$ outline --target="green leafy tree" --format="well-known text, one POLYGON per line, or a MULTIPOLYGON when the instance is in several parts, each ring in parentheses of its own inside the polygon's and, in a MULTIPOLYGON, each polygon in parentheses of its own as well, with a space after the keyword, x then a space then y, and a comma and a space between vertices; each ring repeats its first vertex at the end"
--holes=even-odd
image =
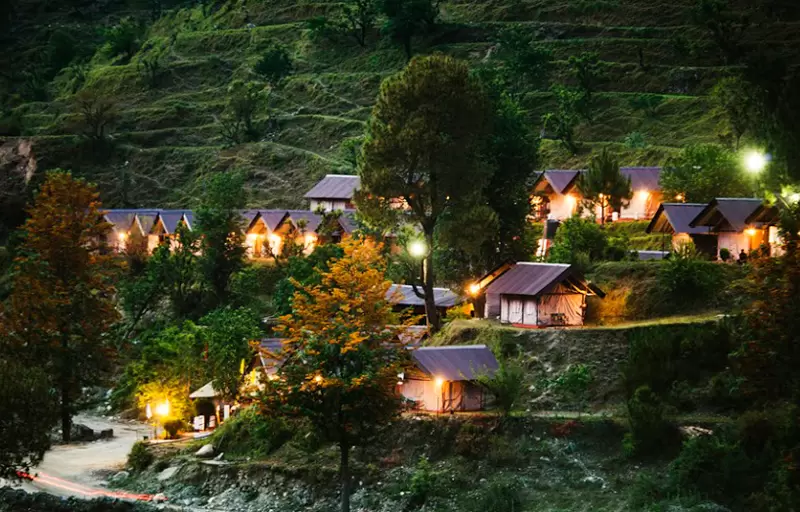
POLYGON ((745 82, 740 77, 728 77, 719 81, 712 91, 711 96, 716 110, 726 117, 735 142, 734 147, 738 151, 741 139, 755 125, 755 97, 745 82))
POLYGON ((108 128, 118 119, 119 113, 116 103, 111 99, 103 96, 94 90, 84 89, 74 97, 74 107, 81 120, 82 127, 85 134, 90 138, 97 141, 105 140, 108 128))
MULTIPOLYGON (((12 354, 1 354, 0 359, 0 409, 3 413, 0 417, 0 478, 11 480, 17 479, 17 471, 27 472, 39 463, 50 446, 50 433, 58 421, 58 401, 51 388, 49 378, 42 368, 24 364, 12 354)), ((0 339, 0 350, 5 349, 5 340, 0 339)))
POLYGON ((206 327, 203 333, 203 338, 207 344, 209 365, 215 388, 224 398, 231 399, 237 397, 242 381, 242 369, 247 367, 253 355, 250 342, 259 339, 262 332, 258 315, 246 308, 234 309, 225 308, 213 311, 201 319, 200 323, 206 327))
POLYGON ((728 64, 735 62, 742 56, 742 39, 751 22, 748 15, 738 10, 734 10, 730 0, 697 0, 692 12, 692 18, 695 24, 707 30, 721 51, 728 64))
POLYGON ((382 0, 381 11, 386 18, 383 30, 388 36, 401 43, 408 59, 411 60, 413 55, 412 48, 412 41, 414 37, 421 34, 435 26, 439 13, 438 3, 431 0, 382 0))
POLYGON ((607 74, 597 52, 585 52, 576 56, 574 55, 569 57, 568 62, 571 71, 578 83, 582 96, 578 105, 582 114, 591 121, 592 115, 592 110, 594 106, 594 94, 597 90, 599 85, 605 80, 607 74))
POLYGON ((272 300, 278 314, 283 315, 291 313, 292 307, 292 299, 297 290, 295 283, 305 286, 318 283, 322 272, 326 272, 331 261, 342 256, 342 248, 335 244, 318 245, 309 256, 299 255, 289 258, 284 271, 284 276, 276 285, 272 300))
POLYGON ((592 220, 575 215, 562 223, 556 233, 553 246, 549 255, 549 260, 558 263, 568 263, 582 267, 590 262, 602 260, 608 246, 607 235, 599 225, 592 220))
POLYGON ((434 278, 433 262, 437 247, 434 239, 440 229, 471 228, 477 237, 470 242, 479 247, 481 233, 474 222, 469 226, 464 223, 465 218, 485 224, 493 221, 494 213, 486 206, 482 193, 488 177, 478 157, 486 141, 490 111, 485 92, 471 75, 466 64, 450 57, 433 56, 413 59, 405 70, 384 82, 368 126, 360 170, 361 191, 356 199, 368 222, 382 222, 381 216, 397 212, 387 205, 393 200, 403 199, 409 206, 406 218, 420 227, 428 248, 424 263, 426 270, 422 285, 428 321, 432 329, 438 330, 440 323, 433 296, 434 278), (384 208, 369 208, 370 203, 380 203, 384 208))
POLYGON ((534 34, 526 27, 516 25, 502 31, 498 37, 499 47, 498 57, 503 60, 505 77, 510 82, 515 84, 520 89, 528 88, 537 89, 547 89, 554 64, 552 51, 534 41, 534 34))
POLYGON ((127 63, 137 52, 141 45, 141 37, 143 32, 143 28, 141 24, 133 18, 127 17, 120 20, 118 24, 107 29, 104 34, 105 42, 105 50, 108 55, 113 58, 118 56, 122 57, 122 64, 127 63))
POLYGON ((82 387, 97 382, 105 369, 112 350, 104 336, 118 316, 113 300, 115 293, 114 283, 118 262, 115 256, 110 255, 104 241, 110 225, 101 221, 101 206, 96 188, 62 170, 49 173, 29 211, 30 216, 23 228, 23 237, 14 266, 13 290, 5 308, 0 313, 0 333, 23 360, 35 367, 42 367, 53 379, 52 383, 59 393, 59 410, 64 441, 69 442, 76 398, 82 387))
POLYGON ((555 112, 547 113, 542 117, 543 127, 542 131, 546 135, 561 142, 564 148, 568 150, 571 154, 577 154, 578 148, 574 134, 575 128, 580 121, 579 106, 582 96, 581 92, 576 90, 557 85, 550 88, 555 97, 557 107, 555 112))
POLYGON ((584 200, 592 206, 600 206, 601 212, 601 223, 605 223, 607 209, 611 211, 618 210, 628 204, 633 195, 630 178, 621 175, 619 162, 606 148, 601 153, 593 156, 588 169, 581 177, 579 184, 579 188, 584 200))
POLYGON ((742 197, 750 194, 752 187, 748 183, 739 161, 734 153, 721 146, 712 144, 696 144, 684 148, 678 156, 669 160, 665 166, 660 178, 664 196, 670 198, 680 195, 688 202, 705 203, 717 197, 742 197))
POLYGON ((202 310, 202 280, 198 264, 198 253, 200 249, 200 242, 198 234, 189 229, 181 222, 176 229, 174 245, 171 249, 168 244, 162 245, 158 250, 164 252, 168 255, 157 260, 163 263, 165 267, 161 269, 173 316, 178 319, 197 318, 202 310))
POLYGON ((198 259, 199 267, 205 285, 209 287, 211 292, 210 303, 215 307, 226 302, 229 295, 232 276, 243 268, 245 255, 244 238, 242 231, 242 220, 239 211, 244 208, 246 201, 244 188, 245 176, 241 173, 218 173, 213 175, 204 182, 200 207, 194 213, 196 229, 200 236, 200 248, 201 254, 198 259))
POLYGON ((374 26, 378 13, 378 4, 377 0, 347 0, 342 6, 343 25, 348 34, 352 36, 360 46, 365 47, 369 32, 374 26))
POLYGON ((519 365, 502 362, 493 376, 482 375, 478 377, 478 382, 487 389, 494 396, 495 404, 500 410, 505 417, 509 417, 515 406, 520 400, 525 387, 524 383, 525 373, 523 368, 519 365))
POLYGON ((301 288, 294 296, 292 314, 282 317, 278 332, 285 339, 283 349, 285 361, 280 370, 280 379, 269 380, 263 398, 267 414, 273 414, 276 409, 306 418, 320 438, 336 443, 340 452, 341 511, 350 511, 350 451, 352 447, 372 443, 381 429, 399 416, 402 400, 395 390, 397 378, 408 352, 397 340, 399 329, 387 326, 397 325, 390 302, 385 297, 391 283, 385 279, 386 262, 381 255, 381 247, 367 239, 361 240, 348 239, 342 243, 344 255, 331 263, 328 271, 321 273, 321 283, 301 288))
POLYGON ((232 83, 228 89, 228 102, 225 110, 220 120, 222 136, 228 143, 235 144, 257 140, 260 131, 255 122, 255 117, 260 108, 268 104, 270 91, 257 82, 245 82, 238 80, 232 83))
POLYGON ((278 84, 281 80, 292 72, 293 66, 291 58, 287 49, 283 46, 278 44, 272 43, 266 49, 259 60, 254 67, 254 71, 265 79, 270 84, 274 86, 278 84))

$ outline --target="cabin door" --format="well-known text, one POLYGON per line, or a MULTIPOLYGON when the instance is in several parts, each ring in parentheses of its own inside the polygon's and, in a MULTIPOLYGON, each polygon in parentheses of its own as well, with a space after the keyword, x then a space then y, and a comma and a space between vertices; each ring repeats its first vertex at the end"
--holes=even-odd
POLYGON ((523 310, 523 324, 528 325, 537 325, 537 305, 535 300, 525 300, 523 310))
POLYGON ((510 298, 508 302, 509 311, 508 318, 509 323, 518 324, 523 323, 523 301, 519 299, 510 298))

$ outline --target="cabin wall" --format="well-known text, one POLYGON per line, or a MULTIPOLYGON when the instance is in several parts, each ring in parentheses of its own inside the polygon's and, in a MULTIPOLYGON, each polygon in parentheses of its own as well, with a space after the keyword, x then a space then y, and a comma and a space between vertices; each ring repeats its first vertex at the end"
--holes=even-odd
POLYGON ((553 325, 582 326, 584 323, 584 312, 585 296, 579 293, 575 293, 560 285, 549 294, 544 294, 538 298, 538 317, 539 325, 553 325), (563 315, 563 325, 560 320, 555 322, 551 315, 563 315))
POLYGON ((329 212, 337 210, 342 210, 348 209, 347 207, 349 203, 345 200, 334 200, 314 199, 310 199, 310 210, 315 211, 321 207, 324 211, 329 212))
POLYGON ((630 220, 651 219, 654 215, 662 199, 662 195, 660 192, 646 191, 634 191, 634 194, 628 206, 621 208, 620 214, 620 218, 630 220))
POLYGON ((727 248, 730 252, 733 259, 737 259, 741 250, 744 250, 747 254, 751 249, 750 237, 745 233, 735 233, 725 232, 718 234, 718 242, 717 257, 719 257, 720 250, 723 248, 727 248))
POLYGON ((451 381, 445 382, 439 388, 434 380, 407 379, 399 387, 400 393, 406 398, 413 401, 417 404, 417 409, 431 412, 468 411, 475 411, 482 410, 484 406, 484 394, 482 389, 478 384, 468 381, 451 381))
POLYGON ((576 212, 579 197, 576 195, 572 195, 552 194, 548 197, 550 201, 549 206, 550 210, 549 219, 564 220, 569 218, 576 212))
POLYGON ((401 394, 407 399, 414 401, 419 410, 436 411, 438 407, 441 407, 441 394, 436 385, 435 380, 429 380, 407 379, 399 386, 401 394))

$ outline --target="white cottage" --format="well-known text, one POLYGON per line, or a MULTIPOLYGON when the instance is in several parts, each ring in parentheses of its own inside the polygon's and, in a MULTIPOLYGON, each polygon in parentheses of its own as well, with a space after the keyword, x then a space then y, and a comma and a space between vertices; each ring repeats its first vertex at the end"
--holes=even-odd
POLYGON ((584 322, 587 296, 605 297, 604 292, 584 279, 571 265, 521 262, 512 267, 486 287, 486 302, 485 309, 487 318, 499 318, 501 322, 528 327, 565 326, 581 326, 584 322))
POLYGON ((320 207, 326 211, 332 211, 339 210, 344 211, 354 209, 353 196, 360 186, 360 176, 328 174, 303 196, 310 201, 310 210, 315 211, 320 207))

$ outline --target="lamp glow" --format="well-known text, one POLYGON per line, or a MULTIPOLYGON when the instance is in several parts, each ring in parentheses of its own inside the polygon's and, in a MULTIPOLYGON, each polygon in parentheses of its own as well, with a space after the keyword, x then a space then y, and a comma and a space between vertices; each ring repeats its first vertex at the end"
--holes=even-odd
POLYGON ((469 286, 469 290, 472 295, 474 296, 478 295, 481 290, 481 287, 479 283, 474 283, 469 286))
POLYGON ((755 173, 759 173, 764 170, 768 163, 768 156, 763 153, 756 151, 751 151, 746 154, 744 158, 745 167, 749 171, 755 173))
POLYGON ((420 240, 416 240, 411 242, 408 246, 408 251, 411 256, 417 258, 421 258, 427 255, 428 250, 427 246, 424 241, 420 240))
POLYGON ((146 405, 145 414, 147 419, 149 420, 151 419, 153 415, 151 406, 149 403, 146 405))
POLYGON ((125 242, 125 241, 127 238, 127 233, 123 232, 120 232, 118 235, 120 242, 125 242))
POLYGON ((162 418, 169 416, 170 408, 169 400, 166 400, 166 401, 162 403, 157 405, 155 410, 156 414, 162 418))
POLYGON ((752 236, 751 237, 756 235, 756 229, 752 228, 749 228, 745 230, 745 232, 748 236, 752 236))
POLYGON ((675 196, 675 200, 680 201, 684 201, 685 197, 684 195, 679 193, 675 196))
POLYGON ((314 377, 314 381, 317 383, 321 383, 322 381, 323 380, 321 375, 318 375, 314 377))
POLYGON ((650 192, 647 190, 642 190, 638 192, 639 197, 643 200, 647 200, 650 196, 650 192))
POLYGON ((796 203, 799 201, 800 201, 800 193, 793 193, 789 198, 791 202, 796 203))
POLYGON ((435 380, 435 384, 437 388, 441 388, 443 385, 444 381, 441 377, 437 377, 435 380))

